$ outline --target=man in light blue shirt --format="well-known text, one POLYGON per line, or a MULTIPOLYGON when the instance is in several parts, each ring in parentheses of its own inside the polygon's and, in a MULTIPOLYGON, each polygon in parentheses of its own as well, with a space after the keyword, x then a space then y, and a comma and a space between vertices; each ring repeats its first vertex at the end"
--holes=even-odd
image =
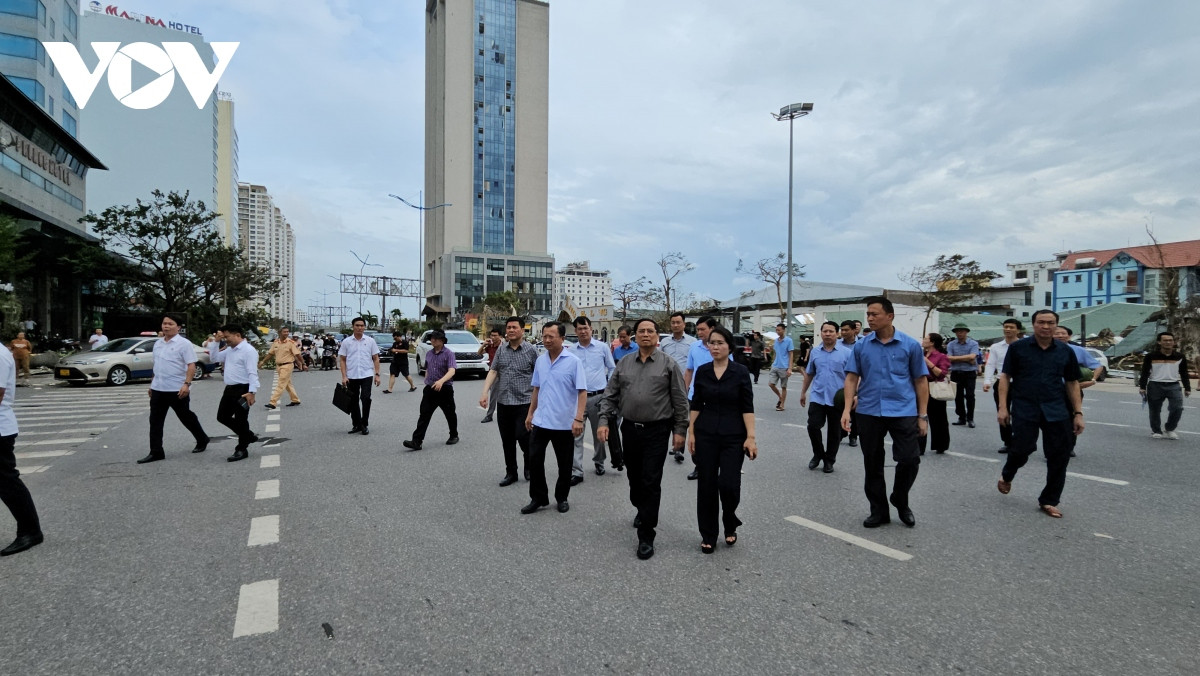
MULTIPOLYGON (((605 475, 604 463, 606 452, 606 444, 598 438, 600 406, 608 380, 615 368, 615 362, 607 346, 593 340, 593 333, 590 321, 586 316, 579 316, 573 322, 578 342, 566 348, 582 362, 586 377, 587 391, 586 419, 590 422, 593 436, 593 461, 596 475, 605 475)), ((572 487, 583 481, 584 437, 582 433, 574 438, 574 451, 571 483, 572 487)), ((623 467, 619 443, 610 432, 610 438, 614 438, 612 462, 615 470, 623 467)))
POLYGON ((678 363, 681 371, 687 369, 687 358, 691 347, 697 340, 685 333, 686 323, 684 313, 675 311, 670 318, 671 335, 661 340, 659 348, 678 363))
POLYGON ((792 353, 794 346, 792 339, 786 335, 786 326, 781 323, 776 325, 777 338, 774 342, 774 358, 768 380, 769 387, 778 399, 776 411, 784 411, 787 394, 787 383, 792 373, 792 353))
POLYGON ((629 326, 622 326, 618 328, 618 334, 619 344, 613 350, 613 355, 614 361, 618 361, 628 354, 636 353, 638 350, 637 346, 633 344, 631 340, 632 330, 629 326))
POLYGON ((845 364, 851 357, 851 350, 841 345, 838 340, 838 325, 831 321, 825 321, 820 328, 821 343, 810 351, 800 402, 801 407, 806 407, 808 391, 812 388, 812 400, 809 408, 807 428, 814 455, 808 469, 813 470, 823 462, 825 474, 832 472, 841 436, 840 418, 841 408, 836 400, 837 394, 843 390, 845 379, 845 364), (821 427, 826 426, 826 444, 822 444, 821 427))
POLYGON ((530 407, 525 422, 526 429, 531 431, 528 465, 530 469, 530 502, 520 510, 522 514, 530 514, 549 504, 545 467, 545 456, 547 445, 553 445, 558 465, 558 476, 555 491, 558 512, 564 513, 569 510, 568 497, 571 485, 571 469, 573 454, 573 438, 582 434, 585 408, 587 403, 587 378, 583 363, 571 352, 564 349, 566 330, 562 323, 550 322, 543 325, 542 338, 546 352, 540 355, 535 363, 531 384, 533 388, 530 407))
POLYGON ((884 436, 890 434, 893 444, 892 454, 896 464, 894 485, 890 501, 897 509, 900 520, 910 527, 915 526, 915 518, 909 506, 909 492, 917 475, 919 463, 919 437, 927 434, 928 373, 921 343, 893 328, 894 310, 891 301, 882 297, 869 297, 867 301, 867 321, 872 330, 870 337, 857 343, 846 366, 842 428, 849 432, 852 403, 857 396, 857 416, 866 477, 865 490, 872 513, 862 524, 868 529, 891 522, 884 474, 884 436))
MULTIPOLYGON (((1083 390, 1092 386, 1102 377, 1104 370, 1102 364, 1083 347, 1071 342, 1073 331, 1069 328, 1060 324, 1054 329, 1054 338, 1064 343, 1072 349, 1080 366, 1093 370, 1093 378, 1084 382, 1081 378, 1079 384, 1081 401, 1084 397, 1083 390)), ((1070 457, 1077 457, 1076 446, 1078 436, 1070 435, 1068 440, 1070 457)))
POLYGON ((952 425, 975 427, 973 416, 975 408, 975 393, 980 349, 977 341, 968 337, 969 327, 961 321, 952 328, 957 339, 946 343, 946 353, 951 363, 950 374, 951 381, 956 383, 955 410, 958 420, 952 425))

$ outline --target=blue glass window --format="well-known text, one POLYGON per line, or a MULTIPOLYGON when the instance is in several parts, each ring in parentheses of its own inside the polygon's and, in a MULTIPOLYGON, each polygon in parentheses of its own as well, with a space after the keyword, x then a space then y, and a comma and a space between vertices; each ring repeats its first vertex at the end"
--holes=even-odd
POLYGON ((8 79, 27 96, 34 101, 43 106, 45 105, 45 92, 42 84, 33 79, 9 76, 8 79))
POLYGON ((46 22, 46 6, 39 0, 0 0, 0 13, 14 14, 38 19, 40 23, 44 26, 46 22))
POLYGON ((62 87, 62 99, 73 107, 78 108, 78 106, 76 102, 65 83, 64 83, 62 87))
POLYGON ((478 252, 512 254, 514 250, 514 192, 515 132, 512 95, 516 78, 515 64, 516 40, 516 0, 474 0, 480 30, 475 36, 474 79, 476 150, 473 169, 474 187, 472 242, 473 250, 478 252))
POLYGON ((37 39, 4 33, 0 33, 0 54, 36 60, 45 65, 45 50, 37 39))
POLYGON ((75 118, 69 114, 66 110, 62 110, 62 127, 73 137, 77 137, 77 122, 75 118))
POLYGON ((74 9, 71 7, 69 2, 65 2, 64 6, 63 23, 65 32, 69 32, 74 37, 78 38, 78 16, 74 9))

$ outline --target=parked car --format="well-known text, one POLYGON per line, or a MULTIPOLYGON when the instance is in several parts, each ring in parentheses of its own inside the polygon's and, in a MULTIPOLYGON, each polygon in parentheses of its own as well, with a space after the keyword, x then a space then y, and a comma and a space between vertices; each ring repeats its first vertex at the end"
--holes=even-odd
MULTIPOLYGON (((64 380, 73 385, 79 385, 95 382, 104 382, 110 385, 123 385, 134 379, 148 379, 153 377, 153 343, 159 339, 155 336, 118 338, 90 351, 67 356, 59 360, 54 369, 55 380, 64 380)), ((205 348, 193 345, 197 355, 198 367, 209 373, 212 369, 211 360, 205 348)))
MULTIPOLYGON (((486 358, 486 353, 479 354, 480 341, 470 332, 459 330, 449 330, 445 332, 447 339, 446 348, 454 351, 457 367, 456 376, 472 374, 486 376, 488 369, 486 358)), ((429 338, 432 331, 426 330, 417 341, 416 358, 418 373, 424 376, 425 370, 426 354, 434 348, 429 338)))
POLYGON ((393 338, 390 333, 380 332, 366 332, 366 335, 373 338, 379 346, 379 358, 381 363, 390 363, 394 356, 390 350, 393 343, 393 338))
POLYGON ((1096 378, 1096 382, 1103 382, 1108 376, 1109 362, 1107 356, 1099 349, 1088 347, 1084 349, 1103 366, 1104 370, 1100 376, 1096 378))

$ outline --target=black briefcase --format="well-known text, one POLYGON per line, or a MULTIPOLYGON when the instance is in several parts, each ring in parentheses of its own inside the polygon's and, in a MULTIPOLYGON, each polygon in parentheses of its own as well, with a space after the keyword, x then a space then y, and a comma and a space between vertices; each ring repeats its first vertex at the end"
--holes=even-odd
POLYGON ((345 386, 339 383, 335 387, 332 403, 337 408, 346 414, 350 414, 354 407, 353 397, 345 386))

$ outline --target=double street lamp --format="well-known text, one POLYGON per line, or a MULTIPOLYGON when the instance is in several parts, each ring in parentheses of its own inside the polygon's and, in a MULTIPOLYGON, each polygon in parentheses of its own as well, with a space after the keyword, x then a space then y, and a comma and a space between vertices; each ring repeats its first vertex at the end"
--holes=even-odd
MULTIPOLYGON (((419 242, 418 246, 419 254, 418 280, 421 297, 421 304, 423 305, 426 299, 425 291, 423 281, 423 275, 425 259, 423 247, 423 216, 426 211, 430 211, 441 208, 452 206, 450 203, 444 203, 432 206, 425 206, 423 203, 423 191, 419 191, 419 195, 418 204, 414 204, 395 194, 389 194, 389 196, 400 201, 404 204, 417 210, 419 214, 419 242)), ((419 307, 417 313, 417 317, 421 316, 423 308, 419 307)))
POLYGON ((794 139, 793 123, 796 118, 807 116, 813 109, 813 103, 795 103, 783 107, 778 114, 772 113, 773 117, 778 121, 789 121, 789 172, 788 217, 787 272, 787 313, 784 321, 785 327, 785 336, 790 329, 793 317, 792 300, 793 268, 793 156, 794 139))

